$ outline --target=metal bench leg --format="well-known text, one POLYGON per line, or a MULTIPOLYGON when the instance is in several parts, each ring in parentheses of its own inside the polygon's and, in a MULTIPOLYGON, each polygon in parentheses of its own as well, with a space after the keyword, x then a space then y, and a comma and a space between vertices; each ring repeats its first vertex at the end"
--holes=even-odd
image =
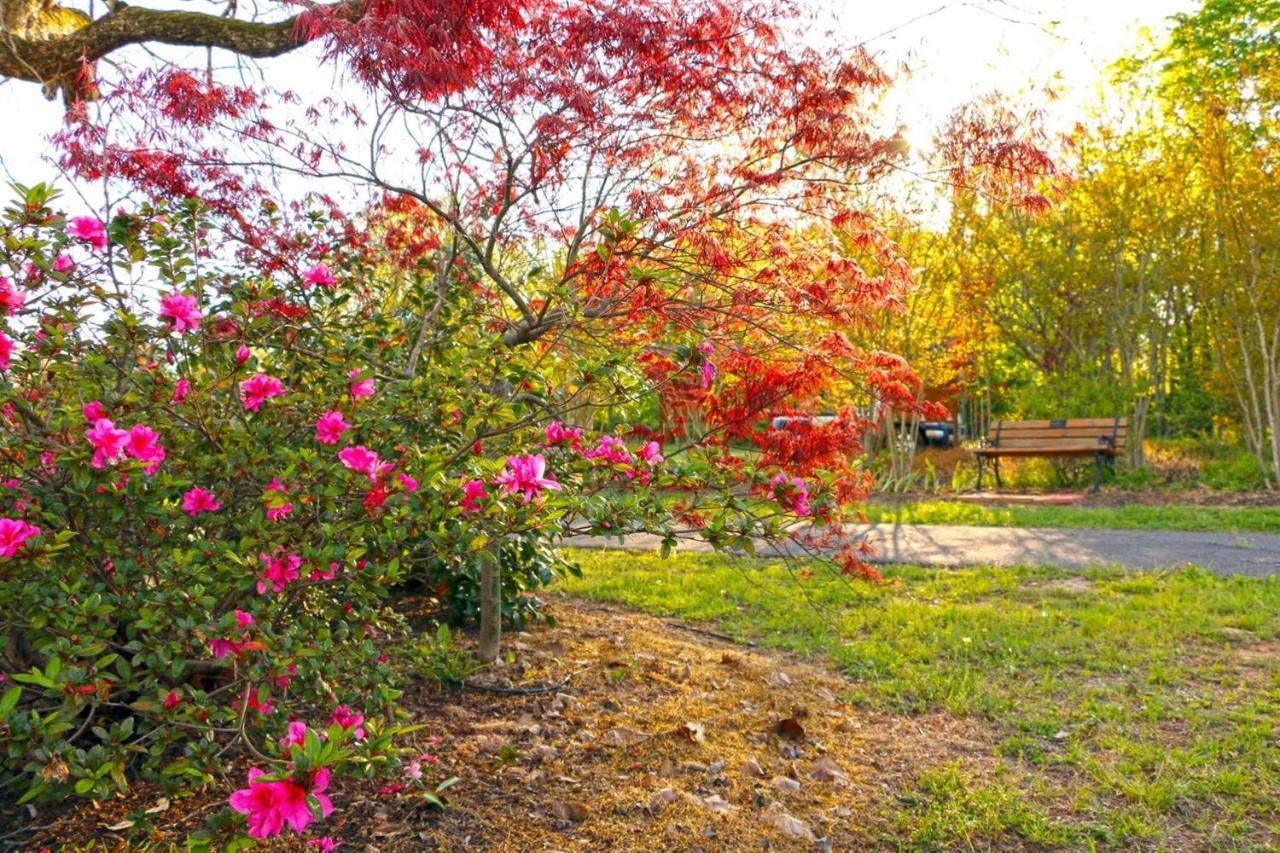
POLYGON ((1092 491, 1094 493, 1098 493, 1102 482, 1103 466, 1103 454, 1099 453, 1095 453, 1095 476, 1092 491))
POLYGON ((1003 484, 1000 467, 999 458, 998 456, 993 458, 993 466, 997 487, 1003 489, 1003 484))
POLYGON ((976 488, 977 493, 982 491, 982 485, 984 466, 984 457, 980 455, 976 456, 978 472, 976 488))

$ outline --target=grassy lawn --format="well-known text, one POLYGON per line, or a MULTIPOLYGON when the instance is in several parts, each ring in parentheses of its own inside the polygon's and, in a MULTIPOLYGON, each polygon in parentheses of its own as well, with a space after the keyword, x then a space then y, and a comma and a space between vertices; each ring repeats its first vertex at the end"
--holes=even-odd
POLYGON ((942 756, 882 803, 882 818, 898 828, 892 842, 913 849, 1019 845, 1122 849, 1276 849, 1280 829, 1280 582, 1239 577, 1221 578, 1196 570, 1161 573, 1090 572, 1080 575, 1040 568, 938 570, 904 567, 888 569, 889 585, 875 587, 819 575, 798 581, 781 561, 735 559, 713 555, 685 555, 664 561, 655 555, 578 551, 585 576, 567 581, 565 592, 713 625, 717 630, 770 647, 815 656, 850 678, 846 700, 870 715, 977 722, 988 737, 975 756, 942 756))
POLYGON ((869 520, 878 523, 974 525, 982 526, 1098 528, 1280 533, 1280 508, 1256 507, 1145 506, 1135 505, 1120 507, 1042 506, 986 506, 946 500, 926 500, 894 506, 871 504, 865 509, 869 520))

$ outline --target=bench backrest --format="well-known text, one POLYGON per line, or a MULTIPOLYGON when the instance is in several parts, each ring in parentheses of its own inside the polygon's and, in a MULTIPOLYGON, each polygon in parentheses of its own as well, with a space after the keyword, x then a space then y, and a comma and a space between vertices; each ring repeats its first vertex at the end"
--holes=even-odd
POLYGON ((992 424, 988 436, 988 445, 1001 448, 1088 449, 1098 447, 1108 447, 1118 451, 1124 449, 1127 426, 1126 419, 1113 418, 1013 421, 997 421, 992 424))

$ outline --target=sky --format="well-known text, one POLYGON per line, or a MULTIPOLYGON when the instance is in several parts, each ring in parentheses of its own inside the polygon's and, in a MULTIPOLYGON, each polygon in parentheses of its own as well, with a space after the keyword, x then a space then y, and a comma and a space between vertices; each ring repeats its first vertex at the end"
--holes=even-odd
MULTIPOLYGON (((925 148, 933 131, 955 106, 996 89, 1012 97, 1053 84, 1059 98, 1047 106, 1049 129, 1067 129, 1098 102, 1098 85, 1106 66, 1139 43, 1145 30, 1158 34, 1167 28, 1168 16, 1196 8, 1192 0, 851 0, 809 0, 817 3, 841 41, 864 43, 891 73, 905 62, 912 72, 898 80, 884 104, 914 147, 925 148)), ((0 115, 8 119, 0 137, 0 176, 25 183, 57 180, 57 169, 48 162, 46 137, 57 128, 61 118, 61 103, 46 101, 36 85, 11 81, 0 85, 0 115)), ((305 97, 333 94, 333 80, 330 74, 316 74, 315 47, 264 63, 266 74, 305 97)), ((172 6, 159 0, 139 0, 135 5, 172 6)), ((145 64, 149 58, 135 53, 134 61, 145 64)))

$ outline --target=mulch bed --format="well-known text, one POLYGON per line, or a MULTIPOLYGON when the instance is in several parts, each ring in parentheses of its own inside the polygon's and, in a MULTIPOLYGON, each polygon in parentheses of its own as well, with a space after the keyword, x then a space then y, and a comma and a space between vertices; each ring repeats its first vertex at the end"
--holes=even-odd
MULTIPOLYGON (((893 844, 891 804, 925 768, 958 761, 980 774, 995 761, 991 734, 980 722, 938 714, 896 717, 858 710, 838 701, 850 683, 813 663, 730 643, 701 629, 569 599, 558 599, 553 607, 560 627, 542 627, 504 638, 511 660, 479 677, 497 684, 538 685, 570 680, 556 692, 527 696, 417 685, 404 696, 404 705, 440 742, 432 771, 438 778, 459 777, 444 812, 417 798, 378 790, 380 784, 338 777, 330 790, 337 811, 313 835, 329 834, 353 850, 639 850, 856 849, 893 844)), ((177 843, 225 805, 227 792, 244 777, 239 766, 226 786, 171 803, 139 785, 121 799, 95 804, 76 801, 27 815, 0 846, 56 850, 97 841, 102 849, 136 849, 148 839, 160 850, 177 843), (111 829, 151 807, 148 831, 111 829)), ((265 849, 304 849, 300 839, 288 838, 265 849)), ((18 818, 0 811, 0 827, 18 818)))

